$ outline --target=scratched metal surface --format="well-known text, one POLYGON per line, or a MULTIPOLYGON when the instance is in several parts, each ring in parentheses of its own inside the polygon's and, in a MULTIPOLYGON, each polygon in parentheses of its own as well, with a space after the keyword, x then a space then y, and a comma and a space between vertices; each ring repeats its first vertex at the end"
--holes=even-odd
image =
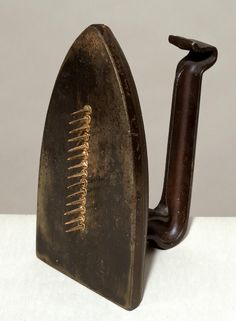
POLYGON ((37 222, 37 256, 52 266, 114 302, 128 309, 132 309, 138 305, 141 299, 143 290, 143 270, 146 239, 148 196, 148 181, 146 147, 142 118, 135 86, 126 60, 115 38, 107 27, 98 25, 87 28, 73 44, 64 61, 54 87, 47 115, 42 146, 39 179, 37 222), (69 218, 65 216, 68 179, 68 150, 73 146, 67 141, 70 130, 71 114, 88 103, 92 107, 88 156, 85 226, 84 231, 65 232, 65 221, 69 218))

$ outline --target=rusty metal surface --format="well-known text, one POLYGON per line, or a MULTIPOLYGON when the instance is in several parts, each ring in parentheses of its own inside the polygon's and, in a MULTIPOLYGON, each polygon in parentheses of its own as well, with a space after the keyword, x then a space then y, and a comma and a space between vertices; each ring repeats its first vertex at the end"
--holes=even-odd
MULTIPOLYGON (((40 164, 37 219, 37 254, 40 259, 107 298, 127 309, 132 309, 138 305, 142 297, 144 256, 145 251, 148 207, 148 180, 145 137, 139 103, 134 83, 128 65, 120 48, 110 30, 102 25, 94 25, 87 28, 72 45, 63 63, 56 81, 48 110, 43 139, 40 164), (68 140, 68 133, 75 127, 71 127, 71 114, 89 104, 92 110, 89 135, 86 206, 85 229, 65 233, 65 223, 69 220, 64 214, 68 210, 66 200, 68 191, 68 150, 76 145, 68 140)), ((75 178, 73 182, 79 182, 79 178, 75 178)), ((72 219, 78 217, 70 214, 72 219)))

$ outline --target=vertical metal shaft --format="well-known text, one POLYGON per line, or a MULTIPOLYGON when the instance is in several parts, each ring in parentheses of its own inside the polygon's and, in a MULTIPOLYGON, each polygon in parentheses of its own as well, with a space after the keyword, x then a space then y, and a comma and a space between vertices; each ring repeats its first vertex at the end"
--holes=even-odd
POLYGON ((203 72, 212 66, 215 62, 217 58, 217 48, 197 41, 174 36, 170 36, 169 41, 180 48, 189 50, 188 55, 180 61, 177 67, 174 85, 169 133, 165 174, 163 190, 161 199, 157 207, 149 212, 148 237, 149 241, 156 247, 165 249, 173 247, 181 241, 186 231, 187 227, 190 206, 194 163, 199 111, 202 76, 203 72))

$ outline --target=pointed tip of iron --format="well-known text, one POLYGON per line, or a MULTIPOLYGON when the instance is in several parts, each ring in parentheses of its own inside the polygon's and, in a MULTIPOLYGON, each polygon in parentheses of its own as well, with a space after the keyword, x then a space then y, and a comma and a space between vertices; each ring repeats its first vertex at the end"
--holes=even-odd
POLYGON ((90 29, 95 30, 103 34, 103 32, 108 31, 110 31, 110 29, 106 24, 94 23, 96 24, 92 24, 87 27, 84 31, 89 31, 92 30, 90 29))

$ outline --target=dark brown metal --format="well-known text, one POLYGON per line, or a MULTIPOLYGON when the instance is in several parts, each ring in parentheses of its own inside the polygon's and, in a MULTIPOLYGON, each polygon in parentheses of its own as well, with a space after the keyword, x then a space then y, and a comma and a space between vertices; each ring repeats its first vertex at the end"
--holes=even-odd
MULTIPOLYGON (((133 309, 140 303, 143 292, 143 281, 144 259, 146 244, 148 201, 148 179, 146 146, 143 124, 136 88, 127 62, 115 38, 109 28, 103 25, 91 25, 76 40, 67 54, 57 78, 52 95, 45 125, 40 162, 37 219, 37 255, 40 259, 79 282, 126 309, 133 309), (68 178, 74 174, 81 174, 81 169, 68 170, 70 166, 76 165, 76 158, 68 162, 69 154, 76 156, 79 152, 67 152, 75 146, 75 142, 67 140, 77 135, 69 136, 70 131, 77 129, 78 123, 70 123, 79 118, 74 113, 87 105, 92 107, 88 145, 88 169, 83 178, 87 180, 87 184, 78 177, 68 178), (86 202, 86 211, 78 205, 66 206, 69 195, 78 192, 79 185, 87 189, 86 202), (67 225, 69 216, 72 220, 81 217, 81 222, 67 225), (81 230, 69 232, 70 228, 77 228, 81 225, 81 230), (78 208, 77 212, 69 214, 66 212, 78 208), (85 228, 83 229, 83 219, 81 210, 85 217, 85 228)), ((75 195, 73 201, 82 200, 75 195)))
POLYGON ((174 89, 165 179, 162 198, 156 209, 150 210, 148 223, 148 178, 147 155, 144 128, 137 92, 128 64, 118 43, 109 28, 103 25, 92 25, 81 34, 71 47, 61 67, 52 93, 45 125, 41 154, 39 177, 37 216, 37 256, 43 261, 122 307, 131 310, 138 306, 143 296, 143 283, 144 261, 147 239, 156 247, 167 248, 174 246, 182 239, 186 230, 190 201, 202 73, 216 61, 217 52, 214 47, 192 40, 170 36, 170 42, 191 52, 178 64, 174 89))
POLYGON ((217 58, 217 48, 198 41, 174 36, 170 36, 169 41, 180 48, 189 50, 188 55, 180 61, 177 67, 174 86, 168 144, 165 174, 162 197, 157 207, 153 210, 149 210, 148 238, 155 247, 166 249, 170 248, 178 244, 183 238, 186 232, 189 215, 191 196, 196 142, 200 99, 201 85, 203 72, 212 66, 215 62, 217 58))

